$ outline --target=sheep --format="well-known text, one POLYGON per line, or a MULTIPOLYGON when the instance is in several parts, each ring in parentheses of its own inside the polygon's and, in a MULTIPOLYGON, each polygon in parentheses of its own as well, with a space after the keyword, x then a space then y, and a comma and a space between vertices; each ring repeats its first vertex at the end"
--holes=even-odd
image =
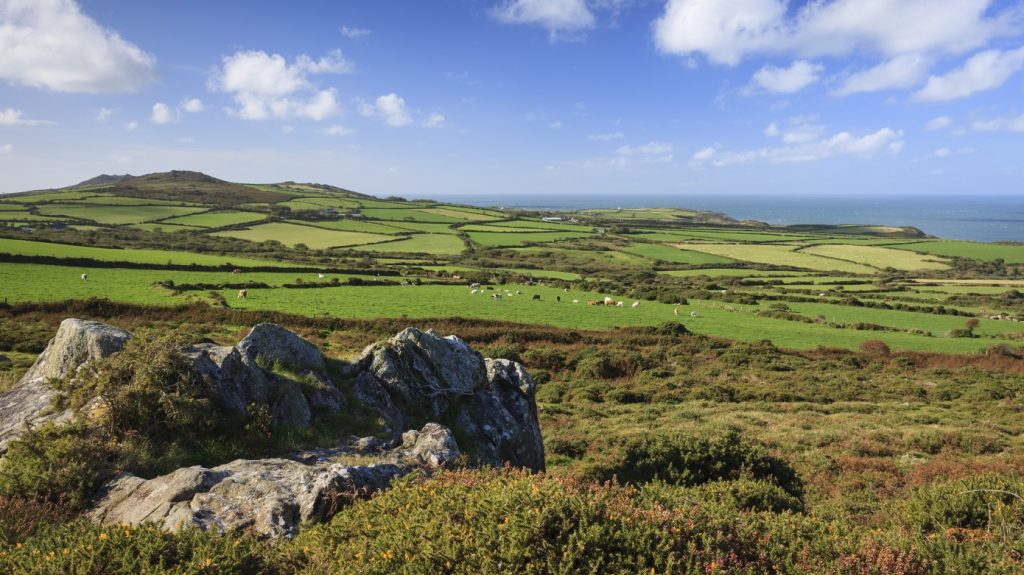
POLYGON ((471 283, 469 287, 471 289, 479 289, 481 286, 481 284, 476 282, 472 283, 471 283))
POLYGON ((624 307, 624 303, 623 301, 619 301, 615 303, 616 308, 617 307, 624 307))
POLYGON ((239 299, 247 299, 247 291, 246 289, 242 289, 238 291, 237 298, 239 299))
POLYGON ((572 302, 574 304, 579 304, 580 302, 581 301, 577 299, 573 299, 572 302))
POLYGON ((674 316, 678 317, 679 315, 679 309, 680 308, 676 307, 673 310, 673 312, 674 316))
POLYGON ((499 293, 495 293, 491 295, 491 298, 494 300, 500 300, 502 299, 502 295, 499 293))
POLYGON ((82 278, 80 279, 84 281, 88 280, 88 276, 86 273, 82 273, 80 277, 82 278))
POLYGON ((697 318, 698 316, 697 312, 695 311, 691 311, 689 315, 690 315, 691 318, 697 318))
POLYGON ((556 297, 556 301, 559 302, 561 302, 561 299, 560 295, 557 295, 556 297))
POLYGON ((569 288, 563 288, 563 291, 564 293, 568 293, 570 291, 569 288))
POLYGON ((631 307, 634 308, 639 308, 640 306, 640 302, 638 301, 634 301, 631 307))
POLYGON ((520 290, 516 290, 515 294, 517 295, 521 295, 522 293, 522 291, 520 290))
POLYGON ((317 274, 319 279, 324 279, 325 277, 326 276, 322 273, 319 273, 317 274))
POLYGON ((540 301, 541 299, 541 295, 537 294, 535 294, 532 296, 532 300, 535 301, 540 301))
POLYGON ((479 293, 479 290, 475 289, 474 289, 469 292, 473 295, 475 295, 479 293))

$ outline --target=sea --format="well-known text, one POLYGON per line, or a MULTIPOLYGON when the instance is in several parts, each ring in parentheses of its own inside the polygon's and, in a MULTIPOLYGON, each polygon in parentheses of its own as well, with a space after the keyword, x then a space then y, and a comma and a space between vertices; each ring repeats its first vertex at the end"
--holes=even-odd
POLYGON ((919 196, 830 196, 824 197, 802 196, 720 195, 645 195, 641 194, 611 195, 562 194, 503 196, 499 201, 487 196, 450 195, 432 196, 435 200, 479 206, 547 210, 571 210, 587 208, 677 207, 720 212, 739 220, 750 219, 776 225, 811 224, 868 224, 916 227, 927 234, 943 238, 991 242, 999 241, 1024 242, 1024 190, 1020 196, 949 195, 925 197, 919 196))

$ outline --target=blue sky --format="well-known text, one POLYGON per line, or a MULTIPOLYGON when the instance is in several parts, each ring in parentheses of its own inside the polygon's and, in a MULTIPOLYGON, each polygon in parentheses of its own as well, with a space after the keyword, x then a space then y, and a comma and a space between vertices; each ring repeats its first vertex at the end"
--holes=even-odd
POLYGON ((66 185, 103 173, 133 173, 193 168, 235 182, 316 181, 379 195, 646 194, 1019 194, 1024 173, 1024 2, 977 0, 494 0, 265 2, 237 1, 0 0, 0 193, 66 185))

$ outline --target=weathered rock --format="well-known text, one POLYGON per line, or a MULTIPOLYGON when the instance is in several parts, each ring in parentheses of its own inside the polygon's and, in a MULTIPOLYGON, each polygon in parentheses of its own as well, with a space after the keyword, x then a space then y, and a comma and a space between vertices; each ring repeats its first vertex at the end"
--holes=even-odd
POLYGON ((365 463, 351 463, 360 458, 340 449, 332 456, 345 459, 346 463, 335 462, 328 458, 315 458, 312 463, 283 459, 239 460, 209 469, 199 466, 180 469, 149 481, 126 473, 108 483, 98 495, 91 516, 100 522, 136 524, 152 521, 174 531, 190 526, 223 532, 234 529, 244 529, 268 537, 294 536, 301 524, 327 520, 349 500, 369 495, 384 488, 395 478, 410 472, 421 463, 435 468, 458 457, 458 448, 450 431, 442 426, 431 424, 413 435, 408 447, 374 457, 364 457, 365 463))
POLYGON ((389 340, 369 346, 356 362, 364 378, 369 374, 392 399, 391 406, 383 399, 371 380, 362 379, 357 388, 361 400, 386 407, 378 410, 396 428, 410 427, 423 421, 451 421, 469 441, 463 447, 471 459, 484 464, 498 466, 507 463, 536 470, 544 470, 544 454, 535 405, 535 384, 520 364, 506 360, 486 360, 455 336, 443 338, 433 333, 408 328, 389 340))
POLYGON ((295 371, 303 371, 326 372, 326 364, 318 348, 314 345, 288 330, 274 324, 264 323, 255 326, 245 338, 239 342, 237 348, 243 357, 254 363, 269 365, 276 363, 295 371))
POLYGON ((46 420, 67 417, 70 413, 59 413, 52 410, 52 403, 57 391, 48 383, 52 380, 61 379, 71 374, 90 361, 105 357, 122 349, 130 336, 128 332, 97 322, 69 318, 62 322, 55 336, 26 373, 12 389, 0 396, 0 453, 4 453, 7 444, 21 434, 26 428, 26 423, 39 423, 46 420))

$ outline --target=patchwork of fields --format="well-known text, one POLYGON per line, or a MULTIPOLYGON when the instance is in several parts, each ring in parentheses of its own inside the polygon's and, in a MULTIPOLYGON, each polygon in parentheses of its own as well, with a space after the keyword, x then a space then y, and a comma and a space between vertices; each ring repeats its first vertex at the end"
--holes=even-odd
POLYGON ((341 317, 466 317, 534 323, 577 329, 600 329, 682 321, 690 331, 746 341, 769 339, 779 346, 805 349, 823 345, 856 349, 866 339, 880 339, 895 349, 967 352, 998 344, 1017 345, 1024 337, 1012 279, 961 277, 956 257, 1002 266, 1024 262, 1024 247, 873 235, 898 233, 899 229, 811 226, 795 229, 692 223, 702 213, 683 210, 584 210, 550 222, 532 214, 393 198, 381 200, 335 188, 302 184, 237 186, 226 189, 198 187, 178 202, 161 182, 150 196, 101 186, 0 198, 0 226, 23 230, 0 238, 1 284, 8 303, 105 297, 126 302, 165 305, 223 297, 233 307, 341 317), (189 245, 210 245, 206 253, 136 247, 121 249, 84 244, 84 236, 70 236, 77 245, 66 244, 58 224, 81 233, 104 234, 129 229, 189 245), (252 282, 267 286, 250 290, 248 299, 238 300, 232 288, 173 291, 153 286, 168 281, 214 287, 252 282), (165 265, 232 266, 243 273, 128 268, 165 265), (276 255, 261 260, 244 253, 248 241, 276 255), (627 302, 623 309, 585 304, 607 296, 627 302), (465 286, 479 280, 492 288, 475 295, 465 286), (44 258, 75 258, 75 264, 61 267, 44 258), (323 270, 322 276, 288 269, 300 266, 323 270), (363 271, 354 275, 329 273, 332 268, 363 271), (383 270, 386 282, 410 285, 376 285, 383 270), (978 318, 977 326, 964 328, 969 318, 978 318), (255 273, 254 266, 276 270, 255 273))

